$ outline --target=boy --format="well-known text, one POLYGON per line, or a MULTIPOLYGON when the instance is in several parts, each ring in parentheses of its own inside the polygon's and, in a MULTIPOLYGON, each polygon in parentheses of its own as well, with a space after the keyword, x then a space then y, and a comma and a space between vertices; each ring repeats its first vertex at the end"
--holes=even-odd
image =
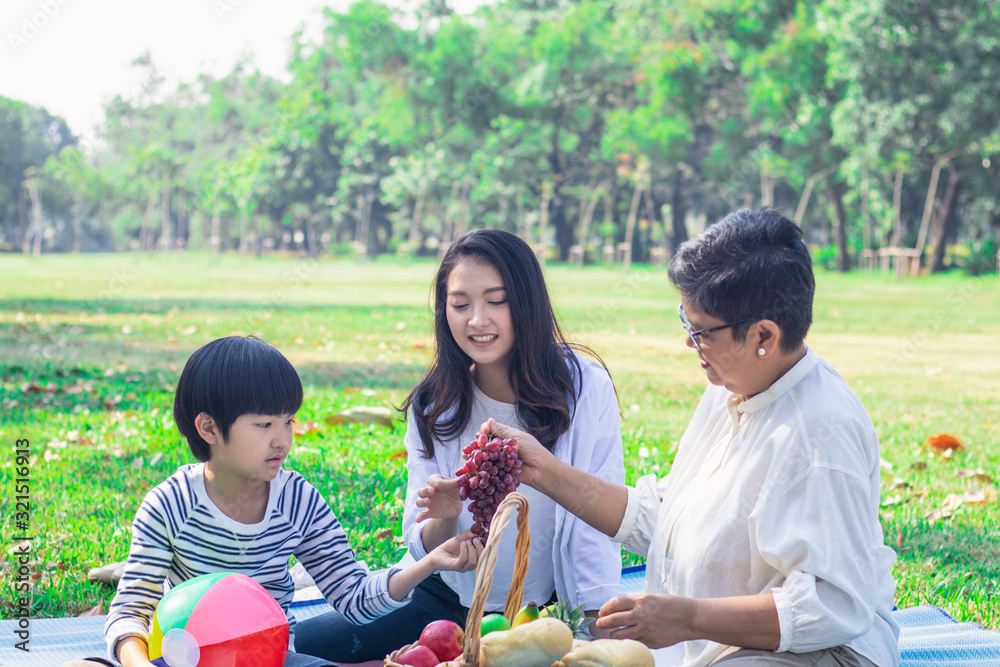
MULTIPOLYGON (((303 400, 302 386, 296 371, 280 352, 260 339, 234 336, 213 341, 196 351, 189 359, 177 384, 173 418, 200 463, 186 465, 148 494, 135 515, 130 553, 104 628, 111 662, 96 657, 63 665, 122 665, 126 667, 149 667, 147 640, 151 619, 165 588, 202 574, 223 571, 247 574, 269 591, 284 609, 294 632, 294 621, 288 611, 295 590, 288 568, 290 555, 297 556, 332 606, 354 622, 365 623, 405 604, 413 588, 436 570, 466 571, 474 569, 483 544, 468 533, 451 540, 412 565, 370 575, 356 562, 345 533, 320 493, 296 473, 281 469, 292 445, 294 417, 303 400)), ((295 653, 293 633, 286 666, 311 667, 330 663, 295 653)))

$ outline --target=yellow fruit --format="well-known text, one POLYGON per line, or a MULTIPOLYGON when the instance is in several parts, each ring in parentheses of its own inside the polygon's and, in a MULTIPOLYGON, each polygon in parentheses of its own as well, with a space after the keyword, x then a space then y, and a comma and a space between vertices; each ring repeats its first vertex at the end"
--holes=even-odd
POLYGON ((571 650, 573 639, 572 632, 563 622, 550 618, 538 620, 508 631, 493 633, 481 639, 479 664, 485 667, 548 667, 571 650))
POLYGON ((536 620, 539 618, 540 614, 537 604, 534 602, 530 602, 522 608, 515 617, 511 626, 513 628, 528 622, 536 620))
POLYGON ((511 629, 511 625, 503 614, 486 614, 481 621, 481 636, 485 636, 490 633, 496 631, 506 631, 511 629))

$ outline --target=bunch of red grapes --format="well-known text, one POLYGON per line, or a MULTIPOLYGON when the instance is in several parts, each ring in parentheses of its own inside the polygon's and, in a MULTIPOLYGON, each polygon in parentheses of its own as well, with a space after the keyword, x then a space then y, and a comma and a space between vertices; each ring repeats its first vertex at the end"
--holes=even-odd
POLYGON ((491 438, 485 434, 480 432, 470 444, 462 449, 467 461, 456 473, 458 477, 459 494, 462 500, 472 499, 468 509, 473 515, 472 532, 485 541, 488 536, 490 523, 496 510, 503 498, 518 487, 522 463, 518 457, 519 444, 515 438, 502 439, 498 437, 491 438))

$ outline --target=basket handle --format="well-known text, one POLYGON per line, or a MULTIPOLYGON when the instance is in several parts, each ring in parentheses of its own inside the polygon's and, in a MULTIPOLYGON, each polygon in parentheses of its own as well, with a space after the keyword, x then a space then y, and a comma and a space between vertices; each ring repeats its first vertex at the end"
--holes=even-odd
POLYGON ((511 511, 517 510, 517 535, 515 551, 515 565, 510 588, 505 605, 504 615, 510 623, 520 609, 523 596, 523 587, 528 565, 528 553, 530 546, 530 534, 528 526, 528 500, 521 494, 512 491, 499 505, 492 519, 489 536, 477 566, 474 596, 466 620, 463 660, 462 667, 478 667, 481 629, 486 601, 490 593, 501 535, 509 523, 511 511))

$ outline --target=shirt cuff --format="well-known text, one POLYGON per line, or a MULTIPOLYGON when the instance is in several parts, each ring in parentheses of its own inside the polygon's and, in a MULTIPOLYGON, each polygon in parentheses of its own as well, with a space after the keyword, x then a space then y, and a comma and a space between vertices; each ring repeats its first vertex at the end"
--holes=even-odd
POLYGON ((125 639, 129 637, 137 637, 143 640, 148 646, 149 642, 147 629, 140 622, 126 618, 115 622, 108 628, 106 634, 109 657, 117 663, 118 659, 116 652, 118 644, 125 639))
POLYGON ((793 622, 793 614, 790 601, 786 592, 783 588, 777 587, 771 589, 775 604, 778 616, 780 637, 777 652, 787 652, 792 644, 794 627, 793 622))
POLYGON ((611 539, 613 542, 620 543, 625 541, 633 531, 638 513, 639 504, 638 491, 633 487, 627 485, 627 504, 624 516, 621 524, 617 532, 611 539))

